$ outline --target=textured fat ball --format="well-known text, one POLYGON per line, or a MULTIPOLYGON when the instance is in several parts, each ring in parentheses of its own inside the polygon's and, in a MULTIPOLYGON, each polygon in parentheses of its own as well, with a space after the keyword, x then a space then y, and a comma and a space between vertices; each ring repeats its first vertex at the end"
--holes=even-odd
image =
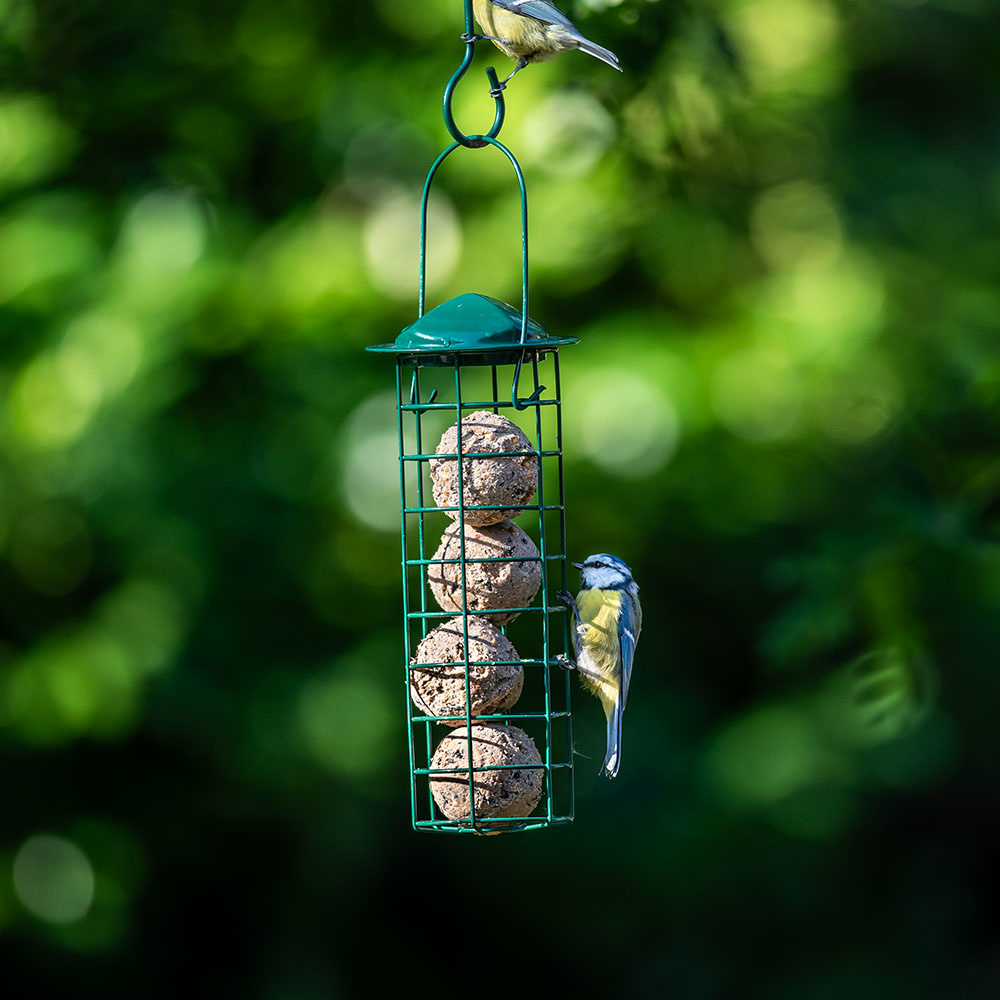
MULTIPOLYGON (((541 756, 531 737, 518 727, 490 723, 471 726, 473 768, 504 766, 500 770, 473 771, 473 800, 477 822, 482 819, 528 816, 536 807, 543 792, 543 770, 541 756)), ((449 820, 470 819, 468 729, 462 726, 448 734, 437 747, 430 764, 431 769, 455 770, 455 773, 430 775, 430 786, 435 803, 449 820)))
MULTIPOLYGON (((411 671, 410 691, 413 702, 423 714, 437 717, 464 716, 466 709, 465 658, 465 638, 462 617, 457 617, 439 626, 425 636, 417 648, 414 663, 456 664, 452 666, 434 666, 411 671)), ((470 616, 468 620, 469 656, 469 689, 471 697, 471 716, 488 715, 508 710, 518 701, 523 688, 524 674, 517 651, 509 640, 496 628, 483 618, 470 616)), ((462 720, 442 718, 443 725, 461 726, 462 720)))
MULTIPOLYGON (((537 490, 538 464, 535 455, 505 455, 497 454, 497 458, 462 458, 462 494, 464 518, 467 524, 482 526, 494 524, 519 516, 537 490), (500 510, 474 510, 469 507, 505 505, 500 510)), ((531 452, 532 446, 524 432, 507 418, 489 411, 475 411, 462 419, 462 454, 476 453, 531 452)), ((429 464, 435 503, 440 507, 459 507, 458 460, 432 459, 429 464)), ((436 454, 457 454, 457 439, 458 427, 457 422, 445 431, 436 449, 436 454)), ((458 520, 459 510, 445 512, 454 520, 458 520)))
MULTIPOLYGON (((464 532, 466 564, 465 581, 467 610, 474 614, 498 609, 528 607, 534 599, 541 584, 542 573, 539 552, 535 544, 525 532, 509 520, 499 524, 481 527, 465 525, 464 532), (477 559, 498 559, 490 562, 471 562, 477 559), (513 561, 528 559, 535 561, 513 561)), ((462 584, 461 563, 455 562, 428 566, 427 579, 435 599, 443 611, 462 612, 462 584)), ((461 554, 461 537, 457 521, 448 526, 434 555, 433 560, 458 560, 461 554)), ((497 625, 512 621, 518 613, 489 614, 489 621, 497 625)))

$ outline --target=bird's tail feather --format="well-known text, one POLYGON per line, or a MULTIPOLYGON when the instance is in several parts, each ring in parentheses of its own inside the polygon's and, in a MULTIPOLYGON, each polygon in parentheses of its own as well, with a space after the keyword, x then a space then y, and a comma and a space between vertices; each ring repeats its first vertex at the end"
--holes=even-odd
POLYGON ((583 51, 601 60, 621 72, 622 70, 617 57, 613 52, 587 39, 581 38, 578 43, 578 48, 583 51))
POLYGON ((609 778, 613 778, 617 775, 620 766, 622 719, 623 708, 620 696, 607 718, 607 751, 600 773, 609 778))

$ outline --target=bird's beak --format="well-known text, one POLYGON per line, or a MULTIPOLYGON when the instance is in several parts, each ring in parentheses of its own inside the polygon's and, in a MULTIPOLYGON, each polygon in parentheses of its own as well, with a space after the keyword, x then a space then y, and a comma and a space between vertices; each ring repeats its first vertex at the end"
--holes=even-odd
POLYGON ((582 563, 574 562, 570 564, 575 568, 579 570, 583 570, 584 564, 582 563))

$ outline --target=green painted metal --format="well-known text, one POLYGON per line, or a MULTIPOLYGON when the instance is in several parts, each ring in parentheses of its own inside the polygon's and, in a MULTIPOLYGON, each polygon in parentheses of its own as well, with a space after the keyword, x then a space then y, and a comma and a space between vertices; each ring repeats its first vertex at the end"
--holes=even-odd
MULTIPOLYGON (((570 674, 559 665, 569 651, 569 616, 565 607, 552 599, 556 590, 567 588, 566 531, 558 348, 578 342, 574 337, 553 337, 529 317, 527 193, 523 173, 513 153, 497 140, 506 110, 493 66, 486 70, 497 109, 493 124, 487 134, 467 135, 457 127, 452 111, 453 92, 472 62, 475 42, 471 0, 464 0, 466 55, 444 89, 444 122, 454 141, 436 158, 428 173, 422 195, 417 319, 392 342, 367 349, 395 356, 401 517, 401 553, 405 670, 412 825, 419 831, 480 834, 536 829, 569 823, 574 819, 574 780, 570 674), (468 292, 425 312, 428 198, 440 165, 457 149, 490 147, 498 149, 512 165, 521 197, 522 255, 522 309, 485 295, 468 292), (470 506, 465 503, 464 463, 457 454, 439 455, 429 449, 425 421, 452 414, 458 423, 466 413, 484 409, 509 409, 533 443, 532 450, 495 453, 463 453, 462 457, 491 461, 513 456, 535 456, 538 470, 536 503, 519 504, 519 526, 536 516, 538 557, 472 559, 466 553, 464 532, 466 511, 505 509, 497 505, 470 506), (469 638, 466 566, 502 561, 537 562, 541 570, 541 586, 531 606, 473 612, 483 618, 515 615, 519 656, 530 642, 533 654, 519 659, 526 676, 524 692, 512 711, 472 717, 469 638), (444 722, 470 727, 480 721, 517 724, 531 735, 542 757, 544 798, 530 815, 499 818, 476 816, 474 791, 477 775, 485 771, 527 768, 523 765, 497 765, 448 770, 430 768, 436 744, 452 730, 444 722), (466 660, 458 664, 464 671, 466 705, 465 714, 436 719, 416 711, 409 696, 415 646, 440 622, 461 616, 466 660), (468 783, 471 816, 451 821, 437 810, 430 787, 433 775, 462 774, 468 783), (426 502, 427 462, 441 458, 457 460, 458 506, 441 508, 426 502), (433 610, 427 570, 447 563, 461 567, 461 611, 433 610), (452 521, 449 514, 458 514, 459 558, 432 559, 427 548, 452 521), (463 377, 489 368, 492 392, 487 398, 480 388, 473 401, 463 399, 463 377), (510 368, 510 396, 500 399, 501 369, 510 368), (422 399, 421 371, 440 383, 422 399), (519 380, 530 365, 532 391, 522 396, 519 380), (550 395, 539 374, 550 366, 555 390, 550 395), (558 492, 546 502, 546 488, 558 492), (439 390, 452 398, 438 401, 439 390), (449 368, 454 378, 441 379, 449 368)), ((467 759, 474 760, 471 733, 467 738, 467 759)), ((509 623, 499 627, 507 635, 509 623)))
MULTIPOLYGON (((439 434, 443 408, 457 421, 474 409, 491 409, 497 413, 513 404, 498 397, 499 386, 505 382, 500 364, 489 366, 494 398, 463 401, 463 381, 483 370, 481 350, 450 347, 451 375, 447 377, 438 364, 427 365, 421 352, 395 351, 401 510, 401 565, 403 581, 404 652, 412 824, 417 831, 479 834, 522 831, 566 824, 573 820, 575 786, 572 742, 571 675, 559 665, 569 649, 569 617, 564 606, 553 598, 556 591, 567 587, 566 534, 558 344, 517 348, 532 376, 532 398, 520 423, 534 444, 531 450, 498 453, 466 452, 463 457, 497 460, 510 456, 534 455, 539 468, 539 487, 533 503, 517 505, 522 511, 516 522, 533 536, 540 552, 534 557, 472 557, 466 552, 462 530, 458 558, 436 559, 431 556, 441 532, 453 522, 448 514, 457 514, 462 529, 467 511, 499 508, 495 505, 466 505, 463 462, 457 461, 459 498, 456 507, 438 507, 427 501, 427 465, 433 458, 458 459, 457 453, 439 455, 430 449, 425 422, 434 415, 439 434), (489 765, 466 770, 431 768, 434 750, 451 728, 443 723, 469 726, 481 722, 515 724, 531 735, 542 757, 543 798, 532 814, 519 817, 482 817, 475 815, 474 785, 483 771, 522 769, 524 765, 489 765), (506 635, 511 629, 525 675, 525 693, 509 711, 472 717, 470 668, 482 663, 468 657, 468 618, 474 614, 487 619, 516 613, 518 620, 498 627, 506 635), (425 715, 410 700, 410 674, 416 669, 451 666, 455 663, 414 664, 415 648, 433 627, 460 616, 467 659, 460 662, 466 687, 466 713, 441 718, 425 715), (466 567, 475 563, 537 562, 542 570, 542 584, 531 606, 470 611, 466 589, 466 567), (451 820, 441 814, 432 800, 431 777, 443 774, 460 774, 469 782, 472 813, 468 819, 451 820), (461 611, 439 611, 430 594, 428 573, 433 567, 451 564, 461 567, 461 611), (421 375, 426 368, 439 384, 452 383, 452 401, 422 404, 421 375), (550 397, 539 380, 544 367, 549 366, 556 391, 550 397)), ((473 759, 470 735, 467 757, 473 759)))
POLYGON ((496 137, 503 125, 505 116, 505 102, 495 69, 491 66, 487 68, 486 74, 491 86, 490 92, 495 102, 495 118, 490 130, 484 135, 466 135, 458 126, 453 113, 453 100, 455 89, 471 65, 473 58, 477 39, 473 17, 472 0, 464 0, 465 32, 461 37, 467 48, 462 61, 447 83, 443 96, 443 114, 445 125, 455 142, 467 148, 480 148, 496 137))
MULTIPOLYGON (((511 305, 479 293, 466 293, 449 300, 426 312, 402 331, 393 343, 367 348, 372 351, 406 355, 431 355, 422 359, 422 364, 434 364, 434 357, 441 358, 440 365, 451 366, 454 352, 482 352, 478 362, 484 364, 515 363, 524 344, 534 349, 562 346, 579 342, 577 338, 551 336, 537 323, 529 318, 526 325, 526 334, 522 340, 523 315, 511 305)), ((484 405, 495 405, 493 400, 484 405)))

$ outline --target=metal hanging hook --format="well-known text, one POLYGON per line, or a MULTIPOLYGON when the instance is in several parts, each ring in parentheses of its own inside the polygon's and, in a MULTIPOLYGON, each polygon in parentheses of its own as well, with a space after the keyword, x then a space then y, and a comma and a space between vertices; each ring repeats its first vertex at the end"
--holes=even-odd
POLYGON ((465 54, 460 65, 452 75, 445 88, 443 99, 443 114, 446 127, 455 141, 468 148, 479 148, 488 144, 488 140, 496 138, 503 126, 505 114, 505 103, 495 69, 491 66, 486 69, 486 74, 490 83, 490 92, 494 99, 496 108, 494 121, 489 131, 484 135, 466 135, 457 125, 452 108, 454 91, 472 63, 476 41, 481 37, 475 34, 473 21, 471 0, 465 0, 465 31, 461 38, 466 46, 465 54))

